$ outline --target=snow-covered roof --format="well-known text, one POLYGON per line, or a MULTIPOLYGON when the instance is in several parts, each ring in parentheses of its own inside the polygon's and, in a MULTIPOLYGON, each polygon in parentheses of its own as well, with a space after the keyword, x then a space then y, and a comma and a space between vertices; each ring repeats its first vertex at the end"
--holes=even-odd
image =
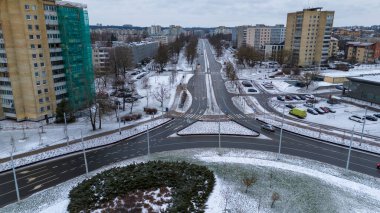
POLYGON ((356 77, 351 77, 348 79, 352 80, 361 81, 372 83, 380 84, 380 75, 366 75, 368 76, 356 77))
POLYGON ((347 42, 347 45, 357 46, 361 46, 365 47, 366 46, 370 46, 374 44, 375 43, 367 42, 347 42))
POLYGON ((359 70, 353 71, 355 70, 348 71, 330 70, 325 71, 320 74, 321 76, 328 77, 336 78, 341 77, 359 77, 365 75, 380 75, 380 69, 376 69, 378 70, 359 70))
POLYGON ((87 6, 88 5, 79 3, 67 1, 58 1, 55 3, 59 6, 74 7, 83 8, 87 8, 87 6))

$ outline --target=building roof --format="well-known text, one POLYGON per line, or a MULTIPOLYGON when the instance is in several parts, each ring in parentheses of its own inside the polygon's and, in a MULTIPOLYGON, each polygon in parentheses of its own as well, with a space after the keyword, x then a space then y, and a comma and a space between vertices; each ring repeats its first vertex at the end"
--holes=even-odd
POLYGON ((360 46, 365 47, 373 45, 375 43, 367 42, 347 42, 347 45, 356 46, 360 46))
POLYGON ((353 77, 347 78, 352 81, 356 81, 368 83, 380 85, 380 75, 366 75, 368 76, 357 77, 353 77))
POLYGON ((380 69, 376 69, 372 70, 356 70, 346 71, 332 70, 328 70, 321 73, 320 76, 335 78, 343 78, 354 77, 358 77, 368 75, 380 75, 380 69))
POLYGON ((58 1, 55 3, 59 6, 72 7, 83 8, 87 8, 87 5, 85 4, 78 3, 67 1, 58 1))

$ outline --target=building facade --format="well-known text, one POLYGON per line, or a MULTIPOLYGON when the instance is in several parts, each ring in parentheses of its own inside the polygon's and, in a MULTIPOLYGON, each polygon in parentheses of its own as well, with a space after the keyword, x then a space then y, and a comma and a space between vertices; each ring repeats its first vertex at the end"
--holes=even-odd
POLYGON ((374 63, 375 61, 380 59, 380 42, 375 43, 367 42, 347 42, 346 47, 346 59, 353 62, 358 63, 374 63))
POLYGON ((329 49, 329 53, 328 55, 329 57, 333 57, 337 56, 337 55, 339 51, 339 40, 337 38, 331 37, 329 49))
POLYGON ((277 44, 283 42, 285 38, 285 29, 284 25, 267 26, 265 25, 257 25, 253 27, 248 27, 246 35, 246 45, 254 48, 259 50, 263 50, 265 49, 265 45, 270 44, 277 44))
MULTIPOLYGON (((89 87, 93 89, 93 77, 91 53, 89 30, 87 12, 84 5, 67 2, 57 2, 53 0, 0 0, 0 55, 0 96, 2 103, 0 117, 15 119, 19 121, 26 120, 38 121, 49 117, 54 116, 57 104, 65 98, 70 98, 76 85, 72 85, 72 80, 81 83, 87 83, 82 87, 89 87), (75 10, 76 15, 65 19, 59 19, 60 11, 75 10), (68 31, 74 32, 76 28, 80 28, 84 31, 75 31, 79 34, 75 43, 70 43, 74 40, 68 31), (89 57, 78 57, 80 55, 84 56, 85 52, 90 53, 89 57), (70 61, 71 54, 77 56, 70 61), (63 26, 71 26, 64 31, 63 26), (80 75, 84 70, 88 75, 80 75), (74 45, 78 52, 74 52, 74 45), (77 20, 81 14, 81 20, 77 20), (88 79, 82 82, 82 78, 88 79)), ((86 94, 75 100, 83 100, 91 94, 86 94)), ((94 90, 89 93, 93 94, 94 90)))
POLYGON ((110 55, 109 53, 112 48, 107 46, 104 42, 95 42, 95 43, 92 47, 92 56, 94 69, 98 69, 103 72, 108 71, 110 63, 109 58, 110 60, 110 55))
POLYGON ((287 14, 287 21, 285 47, 285 49, 293 53, 291 57, 294 64, 303 67, 316 66, 327 61, 334 18, 334 11, 322 11, 322 8, 309 8, 302 11, 287 14))
POLYGON ((380 104, 380 75, 372 75, 374 76, 354 77, 349 77, 348 79, 349 81, 345 83, 345 87, 348 88, 348 94, 347 94, 349 97, 369 102, 371 103, 380 104))
POLYGON ((162 33, 162 29, 160 25, 153 25, 149 27, 148 26, 147 32, 148 30, 148 35, 152 36, 153 35, 157 35, 155 36, 163 34, 162 33))
POLYGON ((265 58, 266 60, 270 58, 277 58, 277 57, 276 53, 277 54, 284 49, 284 42, 277 44, 269 44, 265 45, 264 51, 265 55, 265 58))

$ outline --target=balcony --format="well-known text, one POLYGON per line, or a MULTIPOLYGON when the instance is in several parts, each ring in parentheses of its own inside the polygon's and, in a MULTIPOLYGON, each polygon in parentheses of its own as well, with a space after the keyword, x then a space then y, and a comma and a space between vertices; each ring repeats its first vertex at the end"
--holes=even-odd
POLYGON ((50 48, 50 50, 49 48, 50 52, 62 52, 62 49, 60 48, 50 48))
POLYGON ((49 38, 48 41, 48 43, 61 43, 61 39, 59 38, 49 38))
POLYGON ((8 72, 8 71, 7 67, 0 67, 0 72, 8 72))
POLYGON ((63 59, 63 57, 61 56, 54 56, 56 57, 51 57, 50 60, 53 61, 62 61, 63 59))
POLYGON ((64 69, 64 65, 63 64, 61 65, 54 65, 53 64, 52 69, 56 70, 54 69, 64 69))

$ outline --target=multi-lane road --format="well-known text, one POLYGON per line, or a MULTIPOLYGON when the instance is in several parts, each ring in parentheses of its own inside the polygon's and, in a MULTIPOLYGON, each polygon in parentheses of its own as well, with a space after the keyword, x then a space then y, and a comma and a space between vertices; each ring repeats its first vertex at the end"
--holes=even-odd
MULTIPOLYGON (((189 81, 188 88, 194 98, 191 107, 183 116, 175 118, 167 124, 150 131, 150 153, 191 148, 203 148, 218 147, 218 136, 202 136, 168 137, 172 134, 196 121, 197 115, 202 116, 208 108, 207 97, 206 75, 210 75, 217 104, 221 111, 235 121, 260 133, 260 123, 252 118, 241 113, 234 105, 231 99, 234 95, 227 92, 220 73, 221 65, 216 61, 209 44, 206 40, 200 40, 201 53, 198 61, 202 68, 194 73, 194 77, 189 81)), ((25 198, 39 191, 56 185, 85 173, 84 161, 82 153, 77 153, 71 155, 45 161, 17 169, 18 182, 21 198, 25 198)), ((347 148, 304 137, 288 132, 283 132, 282 153, 320 161, 341 167, 345 167, 348 154, 347 148)), ((115 162, 140 156, 147 155, 147 144, 146 135, 140 135, 133 138, 111 145, 87 151, 87 158, 90 172, 115 162)), ((274 133, 263 133, 272 140, 257 138, 222 136, 222 147, 248 149, 277 152, 279 144, 279 130, 274 133)), ((375 163, 380 160, 380 155, 373 154, 354 150, 351 155, 350 169, 376 177, 380 177, 380 172, 376 170, 375 163)), ((8 171, 0 174, 0 207, 17 201, 12 172, 8 171)))

